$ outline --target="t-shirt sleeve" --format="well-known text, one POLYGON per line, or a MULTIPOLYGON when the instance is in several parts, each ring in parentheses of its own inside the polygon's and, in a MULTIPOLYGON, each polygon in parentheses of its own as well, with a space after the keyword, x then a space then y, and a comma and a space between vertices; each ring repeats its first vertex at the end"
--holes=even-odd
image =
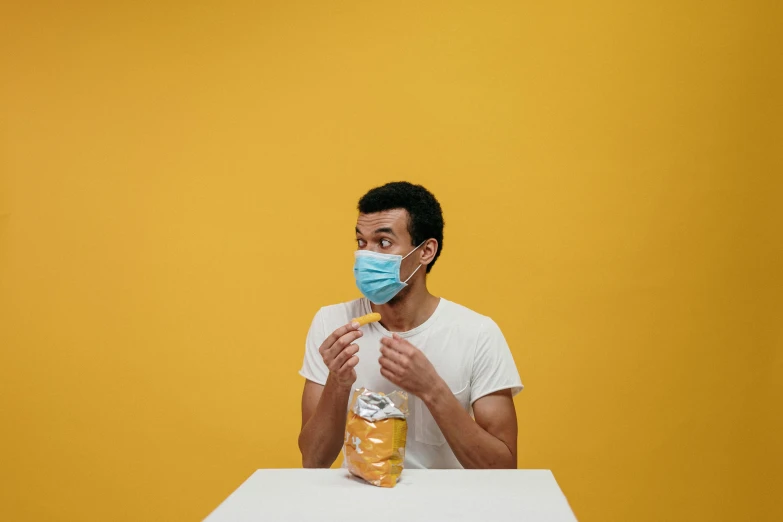
POLYGON ((324 326, 323 315, 323 308, 316 313, 308 332, 305 344, 305 351, 303 365, 299 373, 305 378, 318 384, 325 385, 329 371, 323 360, 319 351, 319 347, 327 337, 324 326))
POLYGON ((478 343, 475 356, 471 381, 471 404, 482 397, 501 390, 510 389, 514 396, 524 388, 508 345, 498 325, 492 320, 487 318, 478 337, 478 343))

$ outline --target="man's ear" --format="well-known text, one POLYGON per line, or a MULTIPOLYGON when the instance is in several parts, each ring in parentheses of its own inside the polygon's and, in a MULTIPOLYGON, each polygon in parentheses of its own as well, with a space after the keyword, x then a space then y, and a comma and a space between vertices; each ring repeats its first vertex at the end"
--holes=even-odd
POLYGON ((437 240, 432 238, 427 240, 422 246, 420 250, 420 263, 426 266, 432 262, 436 255, 439 249, 439 245, 437 240))

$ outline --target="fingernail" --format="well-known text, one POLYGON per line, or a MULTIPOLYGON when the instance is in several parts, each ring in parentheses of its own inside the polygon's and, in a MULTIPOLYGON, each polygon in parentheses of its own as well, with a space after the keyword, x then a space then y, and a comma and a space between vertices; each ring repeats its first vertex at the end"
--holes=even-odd
POLYGON ((351 325, 354 329, 358 329, 360 327, 360 323, 355 321, 351 323, 351 325))

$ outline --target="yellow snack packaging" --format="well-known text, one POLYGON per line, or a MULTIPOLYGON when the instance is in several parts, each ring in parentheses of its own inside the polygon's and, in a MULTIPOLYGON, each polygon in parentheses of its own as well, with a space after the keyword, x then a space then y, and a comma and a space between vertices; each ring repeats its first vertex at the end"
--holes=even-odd
POLYGON ((383 487, 395 487, 403 470, 407 432, 408 396, 404 391, 395 391, 387 395, 379 392, 372 392, 364 388, 358 388, 352 395, 346 426, 344 449, 345 460, 349 471, 353 474, 376 486, 383 487))

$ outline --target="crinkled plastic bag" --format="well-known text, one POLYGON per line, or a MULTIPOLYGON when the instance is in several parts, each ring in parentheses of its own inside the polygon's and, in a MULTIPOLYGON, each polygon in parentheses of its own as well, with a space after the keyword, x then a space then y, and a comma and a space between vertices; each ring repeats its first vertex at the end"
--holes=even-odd
POLYGON ((345 459, 348 469, 351 473, 376 486, 385 487, 394 487, 399 479, 403 469, 407 431, 408 397, 404 391, 396 391, 387 395, 379 392, 372 392, 364 388, 359 388, 353 393, 347 418, 344 449, 345 459))

